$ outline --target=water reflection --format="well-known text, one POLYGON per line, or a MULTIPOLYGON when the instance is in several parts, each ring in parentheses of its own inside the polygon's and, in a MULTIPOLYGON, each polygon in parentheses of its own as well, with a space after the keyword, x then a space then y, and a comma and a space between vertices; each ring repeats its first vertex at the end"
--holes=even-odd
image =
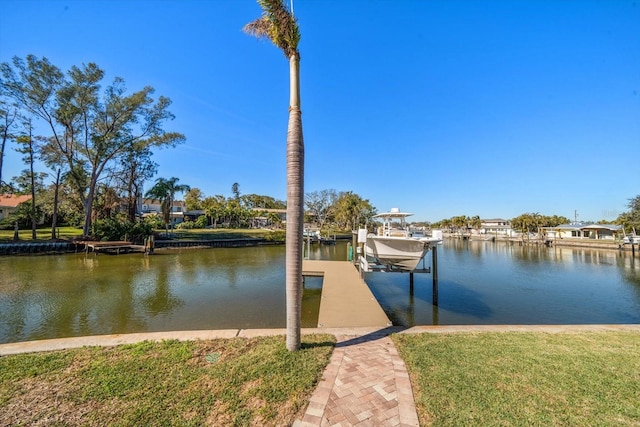
MULTIPOLYGON (((237 328, 278 328, 285 327, 284 246, 268 247, 164 250, 148 257, 138 254, 112 256, 76 254, 35 257, 0 257, 0 342, 10 342, 58 337, 148 331, 237 328)), ((316 326, 322 280, 308 282, 303 297, 303 328, 316 326)), ((330 259, 334 256, 346 257, 346 245, 326 246, 314 245, 311 256, 315 259, 330 259)))
POLYGON ((640 260, 633 259, 630 252, 538 246, 522 246, 497 242, 473 242, 448 239, 439 250, 439 307, 432 306, 432 277, 428 274, 415 274, 414 295, 410 295, 408 274, 367 273, 366 281, 395 325, 409 326, 423 324, 560 324, 583 323, 640 323, 640 260))
MULTIPOLYGON (((57 337, 149 331, 240 328, 280 328, 285 326, 284 246, 247 248, 167 250, 148 257, 137 254, 113 256, 76 254, 34 257, 0 257, 0 343, 57 337)), ((432 278, 430 274, 416 274, 411 295, 408 274, 368 273, 365 280, 395 325, 442 324, 546 324, 595 323, 640 323, 640 258, 633 259, 630 252, 564 248, 528 247, 491 242, 446 241, 439 251, 439 307, 432 306, 432 278)), ((322 279, 306 278, 303 300, 303 327, 315 327, 321 296, 322 279)), ((346 259, 346 244, 312 246, 311 259, 346 259)))

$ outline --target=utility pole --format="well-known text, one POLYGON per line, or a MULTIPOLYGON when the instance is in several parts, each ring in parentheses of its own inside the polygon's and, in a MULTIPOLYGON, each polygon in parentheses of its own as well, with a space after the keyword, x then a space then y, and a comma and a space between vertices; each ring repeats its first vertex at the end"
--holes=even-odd
POLYGON ((578 219, 578 215, 577 210, 574 210, 574 223, 577 224, 578 222, 577 217, 578 219))

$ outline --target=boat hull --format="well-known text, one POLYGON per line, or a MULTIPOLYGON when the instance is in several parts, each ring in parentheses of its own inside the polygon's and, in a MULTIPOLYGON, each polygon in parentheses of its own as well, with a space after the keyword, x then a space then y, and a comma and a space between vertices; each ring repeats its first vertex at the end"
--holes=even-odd
POLYGON ((430 240, 425 239, 421 240, 417 239, 400 237, 370 236, 366 239, 365 248, 365 255, 371 257, 375 258, 378 263, 389 267, 407 271, 411 271, 415 270, 418 264, 423 258, 430 248, 430 240))

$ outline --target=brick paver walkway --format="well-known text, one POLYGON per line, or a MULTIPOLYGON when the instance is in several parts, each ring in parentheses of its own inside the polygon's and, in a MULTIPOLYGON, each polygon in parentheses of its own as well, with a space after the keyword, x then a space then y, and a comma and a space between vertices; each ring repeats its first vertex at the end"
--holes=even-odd
POLYGON ((384 331, 361 336, 337 336, 338 342, 322 379, 312 396, 304 417, 296 426, 419 426, 410 382, 406 368, 392 341, 384 331))

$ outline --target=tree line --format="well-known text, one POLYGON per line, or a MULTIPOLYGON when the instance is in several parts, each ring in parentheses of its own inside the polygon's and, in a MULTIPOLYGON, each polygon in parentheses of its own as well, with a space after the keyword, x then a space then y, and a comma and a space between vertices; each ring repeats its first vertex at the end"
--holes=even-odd
MULTIPOLYGON (((202 220, 199 225, 186 222, 181 224, 182 228, 190 228, 201 227, 205 224, 215 227, 220 225, 226 228, 234 228, 251 226, 252 220, 258 217, 266 218, 270 226, 277 229, 283 227, 282 218, 279 212, 286 210, 286 202, 266 195, 250 194, 240 194, 238 183, 234 183, 231 190, 233 194, 227 198, 223 195, 207 196, 198 188, 189 189, 185 194, 185 207, 187 211, 202 211, 206 221, 202 220)), ((304 199, 305 215, 305 223, 322 230, 327 229, 349 231, 372 223, 376 210, 369 201, 350 191, 339 192, 333 189, 305 193, 304 199)))
MULTIPOLYGON (((525 233, 532 232, 537 232, 540 227, 554 227, 563 224, 568 224, 571 222, 569 218, 562 216, 554 215, 550 216, 536 213, 524 213, 509 220, 510 225, 512 229, 525 233)), ((622 226, 626 233, 640 232, 640 195, 628 200, 627 206, 629 210, 621 214, 613 221, 599 220, 598 224, 616 224, 622 226)), ((482 226, 482 220, 478 215, 470 217, 465 215, 460 215, 438 221, 430 224, 426 223, 424 225, 433 228, 444 229, 453 232, 460 232, 474 229, 479 230, 482 226)))
POLYGON ((93 232, 92 223, 102 216, 110 216, 116 194, 125 201, 128 220, 134 223, 137 201, 141 194, 143 183, 156 173, 157 165, 152 161, 153 149, 174 146, 185 141, 184 134, 165 131, 163 126, 175 116, 169 111, 170 99, 162 96, 153 97, 154 89, 148 86, 133 92, 128 92, 124 80, 118 76, 103 88, 105 72, 95 63, 73 66, 65 72, 44 58, 29 55, 25 58, 14 57, 12 61, 0 64, 0 134, 2 138, 0 157, 0 193, 26 192, 32 194, 31 203, 26 212, 32 226, 34 239, 36 223, 44 212, 39 212, 38 207, 45 208, 52 225, 52 239, 59 219, 81 223, 84 236, 90 236, 93 232), (23 160, 27 168, 9 184, 2 177, 2 161, 8 141, 15 141, 24 156, 23 160), (33 165, 39 160, 47 166, 48 172, 36 172, 33 165), (38 203, 38 194, 48 192, 45 203, 38 203), (45 178, 52 178, 49 185, 44 184, 45 178))
MULTIPOLYGON (((171 224, 171 209, 177 193, 185 193, 186 210, 202 210, 206 219, 182 227, 210 226, 247 227, 259 213, 258 209, 286 209, 286 202, 264 195, 252 194, 240 195, 238 183, 233 184, 230 198, 223 195, 205 196, 200 190, 178 182, 179 178, 158 178, 149 191, 143 193, 143 185, 157 173, 157 165, 152 158, 154 149, 174 146, 186 140, 183 134, 165 131, 163 125, 174 118, 168 109, 171 102, 165 97, 153 98, 154 88, 148 87, 129 93, 122 78, 117 77, 103 89, 105 72, 95 63, 73 66, 65 72, 45 58, 29 55, 25 58, 14 57, 12 61, 0 64, 0 133, 2 140, 0 155, 0 194, 30 194, 30 203, 20 205, 16 214, 0 226, 8 229, 17 220, 22 227, 31 226, 34 239, 36 226, 40 222, 51 224, 52 238, 56 238, 56 226, 61 223, 82 227, 84 236, 101 237, 128 232, 139 221, 138 202, 141 197, 157 199, 161 205, 160 219, 166 230, 171 224), (13 142, 23 157, 25 168, 20 175, 7 180, 2 175, 2 162, 9 142, 13 142), (45 164, 46 172, 35 170, 37 164, 45 164)), ((328 225, 343 230, 355 229, 368 223, 377 210, 368 201, 351 192, 324 190, 304 194, 305 220, 321 228, 328 225)), ((270 222, 277 227, 281 224, 277 212, 264 212, 270 222)))

